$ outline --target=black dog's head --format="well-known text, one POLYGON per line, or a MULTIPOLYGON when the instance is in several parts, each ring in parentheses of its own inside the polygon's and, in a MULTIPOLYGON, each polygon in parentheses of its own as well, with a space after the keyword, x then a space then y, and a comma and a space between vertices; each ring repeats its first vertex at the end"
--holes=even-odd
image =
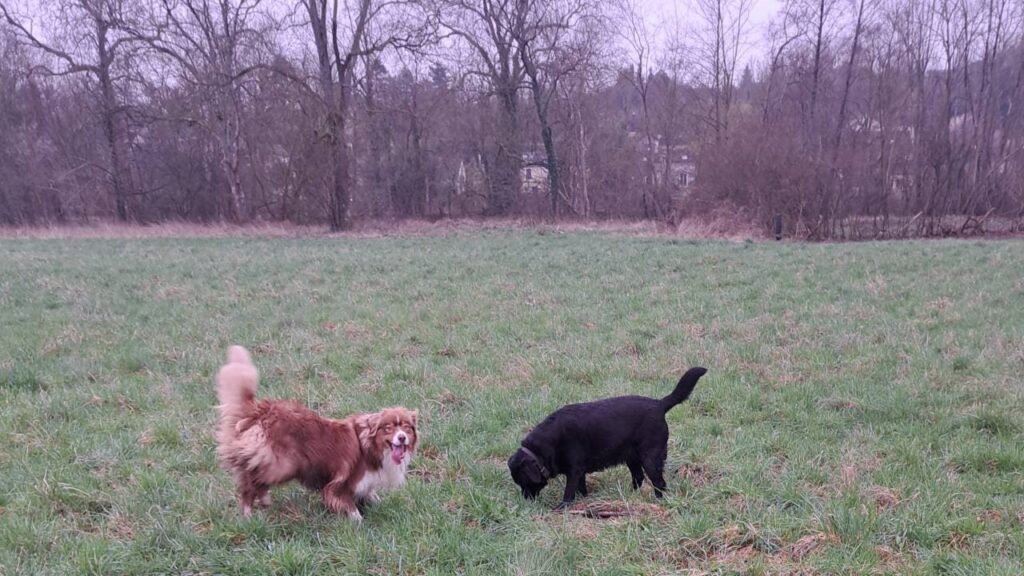
POLYGON ((543 464, 539 462, 536 456, 527 450, 520 448, 508 459, 508 466, 514 482, 521 488, 523 496, 528 499, 534 499, 547 484, 548 480, 548 475, 543 464))

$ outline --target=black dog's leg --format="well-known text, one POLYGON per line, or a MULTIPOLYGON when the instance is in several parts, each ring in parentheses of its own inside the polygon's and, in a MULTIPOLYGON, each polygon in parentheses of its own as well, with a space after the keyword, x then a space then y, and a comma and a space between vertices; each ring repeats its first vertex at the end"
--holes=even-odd
POLYGON ((642 466, 639 460, 630 460, 626 462, 632 477, 632 488, 635 490, 639 489, 642 485, 644 480, 644 475, 642 466))
POLYGON ((568 506, 575 498, 576 492, 580 485, 580 483, 584 481, 585 473, 576 470, 566 473, 566 484, 563 499, 555 508, 555 510, 561 510, 568 506))
POLYGON ((589 492, 587 487, 585 474, 580 476, 577 490, 581 496, 587 496, 589 492))
POLYGON ((661 454, 650 454, 644 459, 643 468, 654 487, 654 492, 656 497, 661 498, 666 488, 666 484, 663 475, 665 452, 661 452, 661 454))

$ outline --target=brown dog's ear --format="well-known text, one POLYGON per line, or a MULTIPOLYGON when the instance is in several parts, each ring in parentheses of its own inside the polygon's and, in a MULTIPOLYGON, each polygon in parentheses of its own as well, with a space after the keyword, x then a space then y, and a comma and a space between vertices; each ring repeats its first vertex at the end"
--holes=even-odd
POLYGON ((411 413, 412 424, 414 428, 417 426, 417 419, 418 411, 414 409, 411 413))
POLYGON ((379 414, 374 413, 372 414, 364 414, 356 419, 357 433, 361 444, 366 451, 372 450, 373 446, 373 439, 376 435, 378 431, 380 421, 379 414))

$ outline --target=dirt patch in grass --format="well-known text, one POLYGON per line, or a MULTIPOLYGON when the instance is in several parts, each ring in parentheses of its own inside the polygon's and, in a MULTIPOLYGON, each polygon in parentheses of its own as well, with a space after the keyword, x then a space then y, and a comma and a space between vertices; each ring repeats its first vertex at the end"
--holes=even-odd
POLYGON ((685 538, 680 541, 672 561, 683 568, 690 568, 714 566, 722 566, 737 570, 744 570, 748 564, 757 558, 767 558, 780 552, 782 548, 777 540, 764 534, 758 527, 747 524, 734 524, 718 528, 699 538, 685 538))
POLYGON ((966 550, 971 547, 971 535, 958 529, 954 529, 940 539, 940 542, 950 549, 960 551, 966 550))
POLYGON ((868 428, 859 425, 852 429, 843 442, 842 453, 837 472, 831 483, 836 493, 841 492, 843 488, 867 484, 865 477, 877 470, 883 462, 883 458, 878 454, 865 449, 866 446, 873 445, 877 440, 876 434, 868 428))
POLYGON ((1003 518, 1003 514, 1001 511, 993 509, 985 510, 975 518, 977 521, 982 524, 998 525, 1002 523, 1003 518))
POLYGON ((533 369, 529 360, 520 355, 516 355, 504 365, 504 373, 513 381, 519 383, 527 383, 531 381, 533 377, 533 369))
POLYGON ((409 471, 409 475, 416 478, 425 483, 441 482, 447 480, 455 482, 464 481, 469 477, 468 472, 462 464, 450 461, 445 453, 443 454, 430 444, 418 447, 413 466, 409 471))
POLYGON ((895 508, 900 504, 901 500, 898 492, 889 488, 881 486, 872 486, 867 492, 875 506, 876 511, 881 512, 895 508))
POLYGON ((847 411, 860 409, 861 405, 856 402, 850 400, 834 398, 821 400, 819 403, 820 406, 834 411, 847 411))
POLYGON ((682 540, 678 548, 680 552, 670 559, 678 566, 687 570, 715 568, 743 573, 754 567, 765 569, 768 574, 806 575, 819 574, 816 570, 804 565, 810 558, 824 548, 840 542, 835 534, 821 533, 808 534, 791 543, 787 544, 766 534, 756 526, 734 524, 715 529, 701 538, 682 540))
POLYGON ((727 506, 729 510, 740 514, 745 513, 750 510, 751 504, 749 499, 744 494, 734 494, 727 499, 727 506))
POLYGON ((346 321, 343 326, 343 329, 346 339, 350 341, 362 341, 370 337, 372 334, 371 330, 360 324, 353 321, 346 321))
POLYGON ((835 544, 839 541, 836 536, 823 533, 817 533, 804 536, 785 548, 782 555, 786 560, 801 561, 824 544, 835 544))
POLYGON ((689 480, 695 488, 699 488, 715 482, 724 475, 720 471, 714 470, 706 464, 694 463, 689 464, 685 464, 678 469, 677 473, 679 477, 689 480))
POLYGON ((461 382, 479 386, 482 378, 458 366, 453 365, 449 369, 453 377, 461 382))
POLYGON ((114 513, 108 518, 107 527, 107 532, 110 537, 118 541, 125 541, 134 539, 135 535, 135 522, 127 515, 119 513, 114 513))
POLYGON ((427 401, 436 407, 435 409, 437 414, 442 417, 447 417, 453 412, 460 409, 467 404, 467 400, 459 396, 445 387, 437 396, 427 401))

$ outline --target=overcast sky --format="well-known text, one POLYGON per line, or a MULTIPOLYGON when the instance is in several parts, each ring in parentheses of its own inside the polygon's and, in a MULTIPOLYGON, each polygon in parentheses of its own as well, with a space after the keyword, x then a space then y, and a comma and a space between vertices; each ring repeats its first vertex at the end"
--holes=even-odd
MULTIPOLYGON (((692 9, 688 7, 691 0, 640 0, 642 5, 647 8, 647 17, 650 18, 650 23, 655 26, 666 19, 671 18, 673 13, 678 13, 685 22, 688 14, 692 9)), ((780 0, 754 0, 751 9, 751 20, 750 27, 751 41, 756 41, 760 39, 763 30, 771 18, 779 9, 780 0)))
MULTIPOLYGON (((740 66, 760 60, 764 54, 766 44, 764 40, 767 24, 778 13, 782 0, 751 0, 751 15, 745 39, 747 45, 740 55, 740 66)), ((697 25, 696 19, 690 15, 692 3, 696 0, 639 0, 639 7, 644 12, 649 25, 649 30, 657 35, 665 30, 664 25, 679 18, 684 27, 688 25, 697 25)), ((49 31, 44 23, 48 17, 53 16, 46 10, 41 10, 40 6, 46 6, 47 0, 11 0, 7 3, 18 7, 17 11, 28 17, 27 22, 29 28, 45 37, 49 31)), ((278 8, 285 6, 294 6, 294 0, 266 0, 263 5, 278 8)))
MULTIPOLYGON (((776 0, 754 0, 752 10, 752 24, 759 28, 766 24, 769 19, 775 15, 779 8, 780 3, 776 0)), ((665 1, 673 1, 671 0, 662 0, 665 1)))
MULTIPOLYGON (((775 14, 779 6, 779 0, 753 0, 752 11, 752 16, 753 24, 757 25, 765 23, 769 18, 775 14)), ((671 13, 674 7, 682 7, 687 4, 687 0, 645 0, 646 3, 652 7, 652 11, 665 14, 671 13)))
MULTIPOLYGON (((781 6, 781 0, 752 0, 751 13, 747 40, 749 45, 743 59, 749 61, 756 60, 762 56, 766 27, 771 18, 775 16, 781 6)), ((691 0, 640 0, 647 9, 649 21, 655 28, 661 22, 672 17, 674 13, 679 15, 686 21, 691 0)))

